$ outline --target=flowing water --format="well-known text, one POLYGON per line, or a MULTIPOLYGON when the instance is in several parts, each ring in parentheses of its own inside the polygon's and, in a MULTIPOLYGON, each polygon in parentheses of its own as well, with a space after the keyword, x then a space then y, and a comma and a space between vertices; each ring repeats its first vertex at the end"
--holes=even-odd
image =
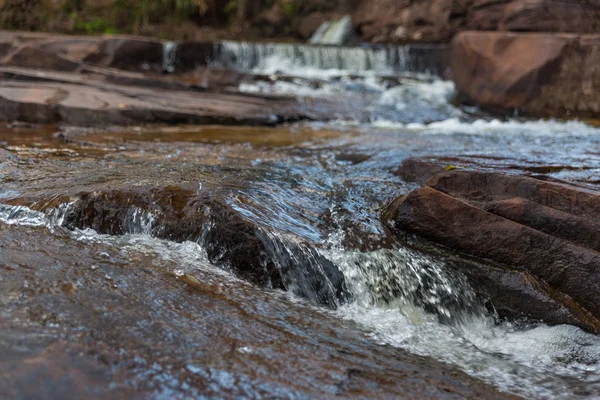
MULTIPOLYGON (((0 221, 7 225, 49 230, 47 234, 84 243, 96 243, 120 254, 150 254, 179 276, 199 271, 238 290, 247 286, 226 269, 222 272, 207 260, 206 232, 177 243, 162 236, 160 211, 123 201, 126 212, 117 214, 122 232, 93 231, 91 226, 69 226, 69 213, 78 205, 78 193, 111 189, 124 192, 137 187, 183 187, 199 196, 217 196, 233 210, 257 225, 279 270, 285 271, 287 295, 271 289, 248 289, 231 297, 232 302, 256 304, 260 310, 248 311, 256 319, 277 318, 270 299, 261 308, 257 295, 290 305, 283 312, 305 322, 322 313, 351 326, 371 341, 444 361, 506 392, 530 398, 600 398, 600 338, 570 326, 548 326, 531 322, 501 322, 475 295, 465 278, 449 266, 451 257, 444 253, 429 253, 390 235, 378 219, 384 203, 417 187, 394 174, 404 158, 418 156, 446 160, 449 164, 516 173, 538 171, 596 190, 600 168, 600 129, 578 121, 494 119, 478 111, 452 106, 453 84, 430 75, 416 74, 391 84, 380 77, 392 65, 407 72, 406 59, 397 51, 355 49, 352 57, 338 57, 336 48, 324 48, 315 55, 298 46, 291 54, 274 44, 250 49, 243 44, 225 43, 226 50, 235 54, 235 66, 252 72, 311 78, 312 84, 303 79, 243 84, 239 90, 256 93, 289 94, 364 102, 368 120, 299 123, 273 128, 204 126, 155 127, 97 130, 63 126, 45 128, 14 125, 0 130, 0 144, 13 155, 0 160, 0 199, 8 205, 0 206, 0 221), (325 270, 330 261, 343 273, 347 287, 346 301, 332 300, 334 311, 306 305, 300 298, 315 304, 314 285, 333 286, 325 270), (34 211, 42 202, 62 199, 50 209, 34 211), (15 199, 34 199, 26 205, 16 205, 15 199)), ((294 393, 288 381, 286 389, 265 391, 285 398, 294 393)), ((169 52, 165 59, 166 69, 173 65, 169 52)), ((264 351, 249 347, 240 348, 241 352, 264 351)), ((208 228, 219 230, 218 221, 208 228)))

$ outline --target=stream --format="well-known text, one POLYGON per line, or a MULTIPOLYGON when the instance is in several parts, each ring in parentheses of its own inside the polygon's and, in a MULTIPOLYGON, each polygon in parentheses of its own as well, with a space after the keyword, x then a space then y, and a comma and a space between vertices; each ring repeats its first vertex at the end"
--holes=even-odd
MULTIPOLYGON (((233 42, 225 46, 237 59, 235 67, 249 73, 273 76, 272 80, 240 84, 240 92, 325 98, 364 104, 365 119, 297 122, 274 127, 230 126, 149 126, 97 129, 68 126, 39 126, 15 123, 0 127, 0 147, 11 154, 0 158, 0 221, 7 242, 0 247, 0 264, 14 266, 47 261, 56 247, 65 249, 59 263, 102 269, 108 277, 115 266, 149 263, 178 277, 198 275, 206 292, 216 290, 237 312, 216 306, 205 318, 211 322, 203 327, 161 326, 166 337, 200 328, 204 347, 221 346, 219 334, 229 337, 231 326, 247 331, 250 338, 240 339, 236 355, 250 357, 245 361, 191 361, 185 368, 208 382, 205 394, 226 391, 234 396, 293 398, 333 396, 335 389, 307 376, 306 368, 321 372, 322 364, 306 362, 312 351, 351 347, 364 340, 373 352, 401 349, 444 362, 504 392, 527 398, 552 399, 600 398, 600 338, 572 326, 549 326, 531 321, 501 321, 474 293, 464 276, 448 265, 458 260, 446 249, 425 252, 416 237, 394 238, 379 221, 383 205, 419 186, 395 174, 402 161, 413 156, 445 161, 448 165, 506 172, 510 174, 536 173, 598 190, 600 167, 600 128, 580 121, 534 120, 517 116, 501 120, 476 109, 453 106, 453 84, 423 70, 416 73, 397 51, 391 68, 389 50, 362 55, 307 56, 308 50, 249 49, 233 42), (207 244, 202 235, 169 240, 158 208, 141 206, 127 196, 139 188, 181 188, 198 196, 214 197, 257 227, 279 269, 286 269, 285 292, 271 281, 262 288, 240 278, 234 270, 207 257, 207 244), (98 222, 72 222, 72 212, 82 200, 78 194, 108 191, 119 193, 98 212, 121 220, 119 230, 98 222), (335 283, 326 269, 330 262, 338 268, 346 282, 347 294, 322 301, 323 291, 334 291, 335 283), (266 339, 271 329, 286 330, 286 342, 266 339), (321 341, 318 348, 308 346, 303 340, 321 341), (293 352, 309 352, 293 362, 293 352), (386 79, 400 70, 400 79, 386 79), (353 65, 343 57, 362 61, 353 65), (16 256, 19 248, 29 251, 16 256)), ((164 383, 171 376, 164 370, 137 374, 156 384, 155 398, 183 398, 181 384, 164 383)), ((377 359, 339 362, 377 365, 377 359)), ((124 286, 117 279, 110 281, 121 290, 142 290, 124 286)), ((219 219, 208 230, 220 230, 219 219)), ((172 68, 171 55, 164 61, 172 68)))

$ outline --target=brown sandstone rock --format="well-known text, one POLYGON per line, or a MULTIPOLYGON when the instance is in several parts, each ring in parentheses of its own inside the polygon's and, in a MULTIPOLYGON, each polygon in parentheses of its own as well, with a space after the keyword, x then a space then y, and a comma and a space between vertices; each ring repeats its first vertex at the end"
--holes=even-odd
POLYGON ((441 173, 429 181, 425 187, 395 201, 387 210, 384 217, 394 229, 412 232, 459 251, 515 268, 512 273, 494 273, 498 278, 488 280, 471 273, 471 281, 483 286, 492 300, 498 302, 499 308, 508 307, 512 316, 519 310, 521 314, 542 319, 549 323, 573 323, 593 332, 600 331, 600 256, 596 239, 600 232, 595 221, 600 213, 600 196, 581 189, 525 177, 515 177, 499 174, 458 171, 441 173), (554 299, 553 305, 544 310, 540 303, 518 302, 499 296, 501 285, 512 285, 513 290, 527 287, 526 283, 531 282, 527 291, 554 299), (532 278, 519 275, 524 272, 532 278))
POLYGON ((2 307, 0 318, 0 392, 5 398, 52 399, 74 398, 115 399, 141 399, 165 396, 170 398, 225 397, 282 397, 281 393, 309 398, 331 397, 364 398, 376 388, 378 396, 385 398, 443 399, 515 399, 447 364, 390 346, 381 346, 336 317, 293 302, 286 297, 256 289, 203 268, 190 268, 184 275, 173 273, 182 266, 179 262, 132 246, 126 250, 102 241, 82 243, 61 232, 51 234, 45 229, 0 224, 0 303, 2 307), (223 384, 223 375, 244 383, 239 385, 223 384), (246 349, 261 349, 248 356, 246 349))
MULTIPOLYGON (((106 83, 102 84, 91 82, 85 85, 80 83, 36 82, 0 81, 0 120, 10 121, 17 120, 36 123, 48 123, 63 122, 75 125, 90 126, 125 125, 145 123, 190 123, 203 124, 208 123, 262 125, 274 125, 281 122, 308 119, 321 119, 325 120, 336 117, 337 110, 320 101, 301 101, 287 97, 250 95, 239 93, 200 93, 196 91, 174 90, 157 90, 152 88, 123 86, 106 83)), ((347 105, 343 105, 348 113, 347 105)))
POLYGON ((317 252, 311 244, 285 240, 270 234, 264 227, 244 217, 227 202, 227 193, 214 193, 200 196, 193 190, 173 186, 167 187, 89 192, 81 193, 73 197, 58 197, 50 201, 27 199, 12 199, 11 204, 27 204, 39 210, 46 211, 64 203, 74 203, 64 217, 63 226, 72 229, 92 229, 99 233, 113 235, 123 235, 129 233, 142 233, 142 214, 147 213, 154 215, 151 232, 153 236, 176 242, 192 241, 202 243, 210 262, 233 272, 240 277, 258 286, 292 291, 297 295, 317 304, 335 308, 341 302, 345 302, 348 298, 344 277, 336 266, 317 252))
POLYGON ((502 19, 499 24, 499 30, 514 31, 545 32, 600 33, 600 2, 590 1, 570 2, 550 0, 520 0, 512 2, 505 7, 502 19))
POLYGON ((453 76, 459 96, 463 100, 496 111, 519 109, 531 114, 542 116, 559 116, 570 115, 591 116, 600 115, 600 98, 597 94, 600 88, 600 39, 596 36, 581 36, 566 34, 528 34, 477 32, 464 32, 455 37, 452 46, 452 62, 453 76))

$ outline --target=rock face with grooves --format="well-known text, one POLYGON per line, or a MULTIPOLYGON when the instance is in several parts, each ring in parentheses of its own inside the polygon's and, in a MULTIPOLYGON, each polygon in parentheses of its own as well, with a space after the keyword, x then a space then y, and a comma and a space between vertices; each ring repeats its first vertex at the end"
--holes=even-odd
POLYGON ((489 109, 501 111, 522 110, 530 114, 541 116, 563 116, 567 115, 594 116, 600 115, 600 98, 597 94, 600 90, 600 35, 544 34, 528 34, 477 32, 463 32, 455 37, 452 44, 452 62, 453 76, 458 94, 461 100, 479 105, 489 109))
POLYGON ((539 292, 540 296, 553 299, 554 303, 544 311, 543 303, 513 300, 511 305, 502 304, 507 298, 499 299, 499 308, 512 309, 511 316, 518 313, 554 324, 571 323, 593 332, 600 332, 600 253, 596 238, 599 234, 597 220, 600 213, 600 195, 570 186, 527 177, 468 171, 453 171, 440 174, 428 181, 424 187, 394 201, 385 212, 384 218, 393 229, 412 232, 459 251, 484 259, 491 260, 514 270, 507 273, 493 272, 498 278, 472 276, 487 288, 493 302, 500 285, 525 288, 524 284, 529 285, 528 293, 539 292), (481 280, 490 279, 486 284, 481 280))

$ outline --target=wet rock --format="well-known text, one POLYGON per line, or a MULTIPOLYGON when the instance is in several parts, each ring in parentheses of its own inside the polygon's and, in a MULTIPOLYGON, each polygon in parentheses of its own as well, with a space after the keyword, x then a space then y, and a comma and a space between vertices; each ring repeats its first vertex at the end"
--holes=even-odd
MULTIPOLYGON (((211 263, 232 271, 243 279, 262 287, 286 290, 315 303, 334 308, 340 303, 348 300, 348 294, 343 276, 336 266, 316 251, 312 245, 293 238, 287 239, 245 218, 228 203, 224 195, 197 196, 195 192, 177 187, 84 193, 71 198, 56 198, 50 202, 36 201, 36 209, 47 210, 69 201, 73 204, 61 218, 63 225, 70 229, 92 229, 100 233, 112 235, 121 235, 129 233, 144 233, 177 242, 193 241, 202 244, 211 263)), ((15 203, 23 203, 17 199, 15 203)))
POLYGON ((10 43, 4 43, 0 42, 0 58, 2 58, 6 56, 11 52, 15 49, 14 48, 10 43))
POLYGON ((378 396, 389 398, 474 398, 499 399, 516 397, 503 394, 447 364, 428 358, 412 355, 401 349, 379 345, 354 328, 336 318, 275 294, 271 294, 216 274, 209 269, 195 267, 180 276, 172 271, 182 265, 169 259, 164 248, 145 247, 141 244, 124 246, 95 240, 84 243, 58 231, 53 234, 41 228, 0 225, 0 302, 2 306, 0 340, 0 392, 10 398, 61 398, 70 397, 108 399, 123 398, 151 398, 165 393, 169 398, 228 397, 368 397, 376 386, 378 396), (229 378, 240 384, 230 386, 229 378))
POLYGON ((429 160, 418 158, 408 158, 402 162, 401 166, 395 171, 395 175, 399 176, 406 181, 420 184, 424 184, 428 180, 438 174, 444 172, 445 168, 441 163, 434 160, 429 160))
MULTIPOLYGON (((511 278, 511 274, 503 275, 504 283, 529 293, 537 292, 555 299, 553 306, 546 309, 544 302, 509 302, 512 315, 518 308, 523 315, 536 316, 551 324, 574 323, 591 332, 600 332, 600 279, 600 254, 593 239, 598 235, 596 223, 584 221, 594 221, 600 211, 600 196, 577 188, 526 177, 515 177, 499 174, 462 171, 441 173, 427 182, 426 186, 394 201, 383 215, 393 229, 412 232, 461 252, 500 263, 514 269, 527 272, 538 282, 527 285, 531 280, 523 275, 511 278), (574 227, 581 221, 581 233, 574 227)), ((505 307, 506 299, 498 298, 492 291, 501 292, 494 282, 502 282, 499 278, 484 283, 493 301, 499 304, 498 308, 505 307)), ((475 276, 474 281, 482 283, 482 279, 475 276)))
POLYGON ((481 106, 488 109, 505 112, 516 109, 535 115, 544 116, 560 116, 569 115, 592 116, 600 114, 600 100, 596 94, 600 87, 600 72, 596 67, 600 61, 600 37, 596 35, 582 36, 566 34, 525 34, 482 32, 465 32, 456 36, 452 45, 452 62, 453 76, 459 97, 463 101, 481 106))

